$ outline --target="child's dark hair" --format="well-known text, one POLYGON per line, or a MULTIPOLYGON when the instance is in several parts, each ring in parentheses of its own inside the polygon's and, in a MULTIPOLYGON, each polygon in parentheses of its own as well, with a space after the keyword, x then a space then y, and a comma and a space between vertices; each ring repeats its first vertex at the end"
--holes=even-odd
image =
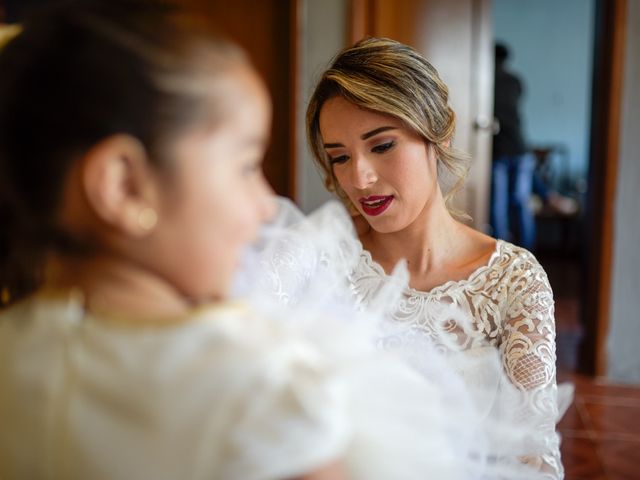
POLYGON ((32 16, 24 23, 23 31, 0 51, 0 261, 0 304, 7 304, 33 291, 41 281, 44 257, 51 250, 80 253, 88 247, 65 233, 55 221, 63 186, 73 164, 94 144, 113 134, 128 134, 138 139, 146 149, 149 161, 159 168, 170 163, 168 144, 181 132, 201 121, 215 122, 221 114, 216 108, 216 93, 210 80, 222 74, 235 61, 245 59, 236 47, 185 24, 168 5, 145 0, 62 1, 32 16), (198 73, 204 73, 209 81, 197 83, 198 73))

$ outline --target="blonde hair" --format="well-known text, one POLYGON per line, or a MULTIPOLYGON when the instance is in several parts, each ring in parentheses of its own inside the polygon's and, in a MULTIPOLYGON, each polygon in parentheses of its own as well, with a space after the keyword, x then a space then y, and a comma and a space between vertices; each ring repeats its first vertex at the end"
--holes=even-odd
POLYGON ((456 193, 462 188, 468 172, 468 161, 466 155, 451 148, 450 143, 455 130, 455 114, 448 103, 449 95, 448 88, 439 76, 437 70, 413 48, 393 40, 384 38, 367 38, 339 53, 319 81, 308 105, 306 117, 307 136, 316 163, 321 169, 327 189, 336 193, 343 201, 349 202, 337 183, 322 141, 319 124, 320 112, 325 102, 339 95, 359 107, 398 118, 433 147, 438 159, 438 175, 447 208, 456 218, 469 218, 466 214, 452 207, 451 203, 456 193), (445 178, 447 173, 452 182, 445 178))

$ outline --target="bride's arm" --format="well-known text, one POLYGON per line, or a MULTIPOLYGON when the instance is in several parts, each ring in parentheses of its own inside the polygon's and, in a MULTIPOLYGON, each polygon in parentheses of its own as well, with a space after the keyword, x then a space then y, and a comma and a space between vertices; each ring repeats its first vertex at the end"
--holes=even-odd
POLYGON ((516 266, 510 277, 509 305, 507 309, 507 317, 503 324, 503 335, 501 347, 505 369, 512 383, 525 393, 526 402, 523 408, 522 415, 530 421, 535 422, 539 437, 536 441, 544 453, 522 459, 527 463, 539 466, 541 471, 550 473, 553 478, 562 478, 563 471, 560 459, 559 438, 555 430, 555 426, 558 419, 558 406, 556 376, 555 327, 553 294, 545 272, 532 256, 516 266))

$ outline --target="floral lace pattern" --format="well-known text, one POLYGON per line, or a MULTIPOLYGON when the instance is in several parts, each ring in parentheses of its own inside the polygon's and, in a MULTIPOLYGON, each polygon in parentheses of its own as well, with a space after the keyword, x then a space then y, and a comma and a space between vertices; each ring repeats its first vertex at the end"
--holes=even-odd
MULTIPOLYGON (((512 383, 526 393, 526 405, 522 405, 522 415, 535 420, 544 439, 544 454, 525 459, 526 463, 536 463, 553 478, 562 478, 563 474, 559 450, 559 438, 555 431, 558 412, 556 373, 554 305, 552 291, 545 272, 531 253, 510 243, 499 240, 494 253, 487 264, 477 269, 465 280, 448 282, 425 293, 408 287, 404 289, 403 298, 391 313, 393 319, 416 334, 425 335, 438 344, 446 345, 451 340, 467 352, 487 343, 499 349, 504 369, 512 383), (453 305, 472 318, 470 328, 462 328, 454 318, 443 323, 441 317, 442 305, 453 305)), ((359 302, 366 304, 373 300, 388 278, 381 266, 374 261, 369 252, 362 250, 359 263, 350 276, 351 286, 359 302)))

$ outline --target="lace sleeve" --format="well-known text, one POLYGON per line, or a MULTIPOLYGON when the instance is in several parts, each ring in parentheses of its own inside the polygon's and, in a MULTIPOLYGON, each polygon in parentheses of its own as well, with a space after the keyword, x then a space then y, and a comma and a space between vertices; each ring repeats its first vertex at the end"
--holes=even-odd
POLYGON ((563 473, 559 448, 559 437, 555 431, 555 426, 558 419, 558 407, 556 377, 555 328, 553 294, 545 272, 532 255, 527 252, 520 255, 509 278, 509 300, 503 324, 503 332, 501 350, 505 370, 512 383, 526 394, 521 414, 528 421, 535 422, 537 439, 532 439, 535 450, 542 453, 523 459, 527 463, 537 464, 543 472, 548 472, 551 478, 563 478, 563 473))

